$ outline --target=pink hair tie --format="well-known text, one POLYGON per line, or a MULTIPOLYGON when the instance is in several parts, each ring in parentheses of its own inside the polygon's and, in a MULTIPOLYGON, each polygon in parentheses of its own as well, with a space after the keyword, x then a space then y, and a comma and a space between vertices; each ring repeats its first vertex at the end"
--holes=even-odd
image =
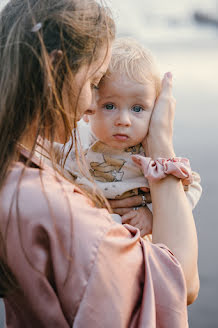
POLYGON ((162 179, 171 174, 172 175, 182 180, 183 185, 190 185, 193 181, 192 172, 189 160, 185 158, 178 157, 167 159, 162 158, 158 158, 154 160, 148 157, 144 157, 140 155, 133 155, 132 160, 141 168, 143 172, 145 177, 150 181, 157 181, 162 179))

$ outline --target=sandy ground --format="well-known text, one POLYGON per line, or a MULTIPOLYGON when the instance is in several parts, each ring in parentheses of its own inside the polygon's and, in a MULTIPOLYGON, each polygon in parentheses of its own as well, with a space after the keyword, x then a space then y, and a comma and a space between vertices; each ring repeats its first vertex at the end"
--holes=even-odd
MULTIPOLYGON (((175 125, 175 143, 176 151, 178 156, 185 156, 190 159, 193 169, 201 174, 202 179, 203 193, 201 200, 194 212, 199 240, 199 267, 201 284, 201 288, 199 296, 195 304, 189 307, 189 322, 191 328, 218 328, 218 264, 217 260, 218 240, 217 236, 218 230, 217 200, 218 192, 218 176, 217 172, 218 154, 218 69, 217 61, 218 59, 218 47, 211 43, 193 47, 190 43, 185 46, 172 45, 163 49, 153 46, 152 48, 161 64, 162 71, 172 71, 174 78, 174 93, 177 99, 177 109, 175 125)), ((3 328, 3 318, 4 318, 2 305, 0 303, 0 328, 3 328)))

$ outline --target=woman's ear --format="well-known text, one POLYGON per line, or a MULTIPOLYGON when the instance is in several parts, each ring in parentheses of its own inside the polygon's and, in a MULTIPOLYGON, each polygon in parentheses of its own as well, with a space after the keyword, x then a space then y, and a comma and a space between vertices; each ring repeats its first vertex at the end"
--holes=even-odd
POLYGON ((58 62, 59 63, 60 62, 63 56, 63 52, 62 50, 58 50, 56 49, 52 51, 49 55, 50 59, 50 63, 54 66, 56 66, 58 62))
POLYGON ((83 120, 87 123, 89 123, 89 115, 85 114, 83 116, 83 120))

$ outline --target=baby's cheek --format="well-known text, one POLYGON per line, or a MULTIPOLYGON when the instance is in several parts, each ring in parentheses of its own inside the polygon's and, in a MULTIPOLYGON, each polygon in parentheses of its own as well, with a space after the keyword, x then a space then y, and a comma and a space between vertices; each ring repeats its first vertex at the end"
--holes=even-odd
POLYGON ((91 129, 93 133, 96 137, 98 139, 102 141, 105 141, 105 138, 106 140, 111 129, 110 130, 106 121, 99 119, 97 117, 92 119, 94 119, 93 125, 92 123, 91 128, 91 129))
POLYGON ((148 132, 149 122, 145 121, 141 121, 139 126, 136 129, 136 134, 140 140, 141 141, 145 138, 148 132))

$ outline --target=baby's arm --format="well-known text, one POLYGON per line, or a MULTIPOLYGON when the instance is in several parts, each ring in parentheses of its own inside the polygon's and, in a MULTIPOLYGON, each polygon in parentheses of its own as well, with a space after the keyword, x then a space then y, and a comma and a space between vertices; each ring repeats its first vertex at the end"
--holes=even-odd
POLYGON ((184 189, 188 200, 192 208, 193 209, 194 209, 198 202, 201 196, 202 192, 202 188, 200 184, 201 181, 200 176, 198 173, 192 171, 193 181, 189 186, 184 186, 184 189))
MULTIPOLYGON (((202 188, 200 184, 201 180, 200 175, 196 172, 192 171, 193 182, 189 185, 184 185, 184 188, 186 196, 192 209, 194 209, 198 202, 201 196, 202 192, 202 188)), ((152 201, 150 195, 151 194, 147 192, 146 195, 146 199, 147 203, 153 202, 152 201)), ((143 188, 139 188, 142 189, 143 191, 143 188)), ((146 189, 148 189, 147 187, 146 189)))

